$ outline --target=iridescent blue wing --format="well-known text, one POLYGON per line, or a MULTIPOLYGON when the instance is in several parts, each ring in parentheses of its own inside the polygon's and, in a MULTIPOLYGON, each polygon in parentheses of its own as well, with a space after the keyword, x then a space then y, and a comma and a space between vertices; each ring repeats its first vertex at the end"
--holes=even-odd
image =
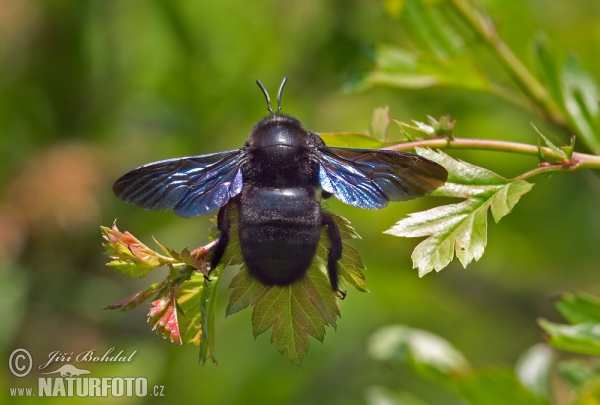
POLYGON ((322 188, 343 202, 352 205, 368 209, 379 209, 385 207, 389 201, 405 201, 426 195, 445 183, 448 173, 442 166, 416 154, 386 150, 351 149, 320 146, 316 155, 319 162, 319 180, 322 188))
POLYGON ((241 167, 246 153, 240 149, 205 155, 165 160, 141 166, 126 174, 116 181, 113 186, 113 190, 117 197, 128 203, 133 204, 145 209, 158 210, 172 210, 178 215, 184 217, 191 217, 207 213, 223 206, 233 197, 240 193, 243 184, 241 167))

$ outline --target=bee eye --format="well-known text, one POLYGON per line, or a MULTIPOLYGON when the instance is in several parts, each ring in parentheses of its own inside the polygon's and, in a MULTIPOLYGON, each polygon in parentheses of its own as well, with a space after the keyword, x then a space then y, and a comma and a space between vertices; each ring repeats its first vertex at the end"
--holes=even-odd
POLYGON ((250 148, 251 144, 250 145, 250 141, 246 141, 244 145, 244 148, 250 148))

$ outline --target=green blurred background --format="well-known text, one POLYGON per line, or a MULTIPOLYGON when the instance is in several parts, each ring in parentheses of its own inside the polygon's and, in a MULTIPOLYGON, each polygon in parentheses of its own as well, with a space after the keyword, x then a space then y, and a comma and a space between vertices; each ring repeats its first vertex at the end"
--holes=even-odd
MULTIPOLYGON (((216 333, 218 365, 199 366, 197 346, 179 347, 157 337, 146 324, 147 305, 126 313, 105 311, 100 309, 145 287, 149 280, 126 280, 105 266, 99 227, 115 221, 151 246, 151 235, 175 250, 206 244, 210 216, 182 220, 171 213, 149 212, 125 205, 113 196, 110 185, 118 176, 143 163, 179 156, 202 154, 240 147, 255 122, 267 114, 263 96, 253 81, 259 78, 273 94, 284 75, 289 79, 283 98, 283 111, 300 119, 309 129, 319 132, 366 130, 374 107, 389 104, 393 117, 406 121, 449 113, 457 121, 458 136, 538 142, 528 122, 540 119, 492 96, 460 90, 434 89, 415 91, 380 88, 357 94, 344 94, 340 90, 353 71, 369 67, 360 49, 377 42, 404 43, 408 40, 400 22, 389 18, 378 1, 172 1, 112 0, 61 1, 3 0, 0 12, 0 288, 0 348, 2 355, 0 398, 8 393, 8 387, 37 386, 38 367, 53 350, 78 353, 93 349, 101 354, 111 347, 136 354, 133 363, 89 365, 94 376, 145 376, 151 384, 164 385, 165 398, 121 398, 83 402, 238 404, 364 404, 366 387, 377 384, 412 392, 436 405, 460 403, 456 397, 423 381, 402 365, 382 365, 366 357, 366 338, 379 327, 397 322, 428 330, 447 338, 476 365, 511 365, 526 348, 543 339, 536 318, 558 319, 551 305, 551 297, 562 290, 599 293, 600 183, 595 173, 581 172, 537 179, 537 185, 499 225, 490 222, 488 248, 482 259, 465 270, 456 262, 442 272, 419 279, 411 267, 410 254, 417 242, 381 234, 407 213, 435 206, 443 201, 430 198, 391 206, 379 212, 363 211, 330 200, 327 208, 348 218, 364 239, 354 243, 363 256, 370 295, 352 291, 341 304, 342 316, 337 331, 329 330, 323 345, 313 340, 302 369, 292 365, 269 344, 269 332, 253 340, 249 310, 224 318, 228 290, 221 291, 216 333), (13 377, 6 366, 10 353, 17 347, 28 348, 34 359, 34 373, 24 380, 13 377)), ((589 71, 599 76, 600 4, 595 0, 517 1, 487 0, 484 5, 495 18, 506 41, 528 63, 530 39, 539 31, 546 32, 560 56, 574 50, 589 71)), ((453 155, 490 168, 509 178, 533 167, 538 161, 501 154, 466 152, 453 155)), ((40 403, 75 403, 75 398, 43 398, 40 403)))

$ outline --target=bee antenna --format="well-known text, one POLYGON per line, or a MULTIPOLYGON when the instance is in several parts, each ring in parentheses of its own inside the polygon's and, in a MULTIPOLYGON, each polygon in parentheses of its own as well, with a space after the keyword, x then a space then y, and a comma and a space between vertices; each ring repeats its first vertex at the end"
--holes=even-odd
POLYGON ((267 103, 267 107, 270 113, 273 114, 275 114, 274 113, 271 107, 269 94, 263 85, 260 81, 260 80, 255 81, 260 88, 265 96, 267 103))
POLYGON ((278 104, 278 108, 277 113, 279 113, 280 112, 282 107, 281 102, 281 97, 283 89, 287 81, 287 79, 288 78, 284 77, 280 86, 277 97, 278 104))
POLYGON ((273 114, 277 114, 281 111, 282 107, 281 102, 281 97, 283 89, 287 81, 287 77, 284 77, 282 82, 279 88, 277 96, 278 106, 277 113, 273 112, 271 105, 270 97, 267 91, 263 85, 259 80, 255 81, 260 88, 265 96, 267 103, 267 107, 270 113, 273 114))

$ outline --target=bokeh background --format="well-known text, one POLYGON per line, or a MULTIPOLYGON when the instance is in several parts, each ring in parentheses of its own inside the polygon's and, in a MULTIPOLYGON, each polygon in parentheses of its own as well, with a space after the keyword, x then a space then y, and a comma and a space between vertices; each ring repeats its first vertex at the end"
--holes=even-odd
MULTIPOLYGON (((164 385, 165 398, 123 398, 111 399, 37 398, 39 403, 108 402, 112 403, 285 404, 363 404, 366 388, 374 384, 412 392, 434 404, 459 404, 457 397, 416 377, 406 366, 375 363, 365 352, 368 335, 381 326, 398 323, 425 329, 447 338, 475 365, 511 366, 524 350, 543 339, 536 318, 559 319, 552 307, 551 297, 562 291, 599 292, 600 182, 596 173, 580 172, 536 179, 536 186, 498 226, 490 221, 488 247, 482 259, 464 270, 457 261, 441 272, 420 279, 411 267, 410 254, 418 240, 399 239, 381 233, 408 213, 441 204, 434 197, 395 205, 374 213, 330 201, 327 208, 350 219, 363 239, 354 243, 363 256, 370 295, 352 291, 341 305, 342 314, 337 331, 329 330, 323 345, 313 339, 302 369, 291 364, 269 343, 269 332, 253 340, 249 310, 224 318, 228 289, 221 290, 217 322, 216 365, 199 366, 197 346, 179 347, 154 335, 146 322, 147 305, 128 312, 102 312, 101 308, 146 287, 150 280, 126 280, 105 266, 99 227, 118 219, 119 226, 151 245, 151 235, 172 249, 194 248, 206 243, 210 216, 182 220, 171 213, 143 211, 119 202, 110 191, 113 180, 138 165, 162 159, 239 148, 255 122, 267 114, 263 96, 253 81, 260 79, 273 94, 284 75, 289 79, 283 97, 283 111, 299 118, 307 128, 319 132, 367 130, 373 108, 388 104, 394 117, 405 121, 450 113, 457 121, 458 136, 538 142, 529 122, 541 119, 492 96, 462 90, 436 89, 417 91, 382 88, 347 95, 340 90, 354 71, 370 67, 362 51, 365 45, 381 42, 399 44, 409 42, 400 21, 388 18, 380 1, 191 1, 100 0, 70 1, 3 0, 0 9, 0 304, 1 399, 11 387, 37 385, 37 374, 21 380, 11 376, 6 365, 9 354, 17 347, 28 348, 35 361, 34 370, 54 350, 76 354, 93 348, 100 354, 112 347, 136 354, 132 363, 89 365, 95 376, 145 376, 151 384, 164 385)), ((545 32, 560 56, 575 50, 586 69, 599 76, 600 4, 595 0, 516 1, 488 0, 482 3, 496 19, 502 36, 522 59, 529 62, 530 41, 537 32, 545 32)), ((464 152, 456 155, 510 177, 532 168, 538 161, 499 154, 464 152)), ((25 399, 12 399, 10 403, 27 403, 25 399)), ((159 281, 163 273, 148 277, 159 281)))

